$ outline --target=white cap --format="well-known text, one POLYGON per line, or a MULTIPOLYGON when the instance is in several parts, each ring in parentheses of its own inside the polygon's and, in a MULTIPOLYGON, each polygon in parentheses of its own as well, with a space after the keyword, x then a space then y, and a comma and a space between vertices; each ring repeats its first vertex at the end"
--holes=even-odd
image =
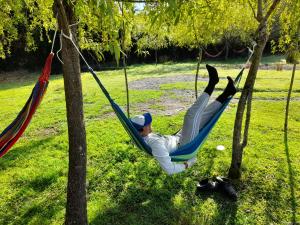
POLYGON ((145 126, 149 125, 152 121, 152 117, 150 113, 146 113, 142 115, 137 115, 130 119, 132 123, 137 130, 140 130, 145 126))

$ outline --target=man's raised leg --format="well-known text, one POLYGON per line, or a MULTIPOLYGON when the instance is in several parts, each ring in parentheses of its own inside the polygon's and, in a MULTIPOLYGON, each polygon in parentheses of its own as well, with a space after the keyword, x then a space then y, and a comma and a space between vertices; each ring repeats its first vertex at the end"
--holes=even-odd
POLYGON ((233 95, 236 93, 236 89, 234 85, 234 83, 231 77, 228 76, 227 79, 228 79, 228 83, 222 94, 217 97, 216 100, 209 104, 205 109, 201 118, 201 119, 198 131, 199 130, 213 117, 213 116, 221 107, 228 97, 233 95))
POLYGON ((191 141, 195 138, 198 133, 202 115, 207 105, 209 98, 213 91, 215 86, 218 82, 219 81, 218 74, 215 68, 208 65, 206 65, 209 75, 209 82, 203 93, 199 96, 192 106, 188 109, 185 115, 184 120, 183 127, 181 133, 180 142, 179 140, 181 146, 191 141))

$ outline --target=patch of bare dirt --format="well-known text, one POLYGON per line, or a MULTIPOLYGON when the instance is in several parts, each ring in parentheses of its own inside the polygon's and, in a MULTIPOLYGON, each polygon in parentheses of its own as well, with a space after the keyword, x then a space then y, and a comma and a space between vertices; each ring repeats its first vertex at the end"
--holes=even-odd
POLYGON ((54 125, 50 127, 41 128, 33 130, 31 133, 27 132, 24 133, 23 137, 33 137, 37 136, 44 137, 48 137, 57 135, 62 131, 59 129, 59 125, 56 126, 54 125))
MULTIPOLYGON (((177 76, 157 77, 149 78, 145 78, 133 81, 129 83, 129 87, 130 89, 143 90, 159 90, 159 86, 162 84, 167 84, 181 82, 190 82, 195 80, 195 77, 192 75, 177 75, 177 76)), ((208 78, 203 78, 199 77, 198 81, 208 81, 208 78)))
MULTIPOLYGON (((21 81, 25 81, 29 79, 27 78, 32 78, 33 74, 32 72, 28 72, 27 70, 16 70, 18 71, 4 72, 0 72, 0 82, 10 82, 21 81)), ((37 72, 36 74, 38 74, 37 72)))
MULTIPOLYGON (((195 95, 193 90, 186 90, 175 89, 171 90, 165 90, 165 94, 159 99, 151 99, 146 103, 131 104, 131 110, 134 112, 140 112, 138 113, 149 112, 158 115, 173 115, 179 113, 177 112, 185 111, 192 105, 195 100, 195 95)), ((160 84, 166 84, 180 82, 189 82, 194 81, 194 76, 188 75, 182 75, 178 76, 173 76, 154 78, 146 78, 133 81, 128 84, 131 89, 144 90, 159 90, 160 84)), ((254 97, 253 99, 261 101, 282 101, 287 98, 272 98, 254 97)), ((293 101, 300 101, 300 97, 296 97, 291 99, 293 101)), ((238 103, 238 98, 233 98, 232 103, 238 103)), ((198 80, 208 81, 208 78, 201 78, 198 80)), ((215 100, 212 97, 210 101, 215 100)), ((201 90, 198 92, 201 93, 201 90)))

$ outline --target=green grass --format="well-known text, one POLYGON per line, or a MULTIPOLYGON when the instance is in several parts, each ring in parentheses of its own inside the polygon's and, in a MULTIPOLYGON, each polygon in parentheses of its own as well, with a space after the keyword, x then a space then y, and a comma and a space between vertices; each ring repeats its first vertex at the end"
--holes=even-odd
MULTIPOLYGON (((245 150, 243 160, 243 173, 241 181, 235 184, 239 194, 239 200, 235 203, 228 201, 218 194, 201 196, 195 195, 195 181, 207 176, 226 175, 230 164, 231 154, 232 131, 237 104, 233 102, 221 118, 198 155, 198 161, 194 167, 186 172, 168 177, 160 168, 156 161, 129 144, 129 138, 112 112, 107 101, 89 74, 82 74, 88 150, 88 215, 90 224, 216 224, 289 224, 294 221, 300 223, 300 155, 299 150, 300 112, 300 101, 296 99, 291 102, 288 139, 288 146, 284 145, 283 126, 286 94, 291 71, 259 71, 254 97, 259 97, 259 100, 254 100, 248 146, 245 150), (226 151, 216 151, 215 147, 220 144, 226 147, 226 151)), ((67 152, 68 147, 66 118, 62 76, 53 76, 44 99, 26 132, 18 142, 0 161, 0 224, 37 224, 62 224, 64 220, 68 163, 67 152)), ((0 110, 0 130, 4 129, 15 117, 24 104, 35 82, 35 78, 31 76, 28 80, 16 83, 11 82, 1 83, 0 94, 0 110)), ((195 63, 187 63, 131 66, 128 71, 130 80, 145 78, 185 74, 193 74, 195 70, 195 63)), ((150 99, 159 99, 162 95, 169 94, 170 89, 193 89, 193 82, 180 82, 161 85, 162 90, 151 90, 131 91, 131 101, 136 113, 138 109, 136 103, 145 103, 150 99)), ((125 107, 126 101, 122 71, 108 71, 101 73, 101 78, 115 100, 125 107)), ((172 116, 154 116, 153 128, 162 133, 174 133, 181 125, 183 116, 182 112, 172 116)), ((300 97, 300 78, 297 70, 292 98, 300 97)), ((238 70, 230 70, 220 69, 220 76, 235 75, 238 70)), ((154 104, 153 109, 164 110, 164 104, 154 104)), ((204 86, 206 82, 199 82, 199 89, 204 86)), ((225 80, 221 80, 219 87, 223 87, 225 80)), ((202 65, 202 74, 206 73, 202 65)))

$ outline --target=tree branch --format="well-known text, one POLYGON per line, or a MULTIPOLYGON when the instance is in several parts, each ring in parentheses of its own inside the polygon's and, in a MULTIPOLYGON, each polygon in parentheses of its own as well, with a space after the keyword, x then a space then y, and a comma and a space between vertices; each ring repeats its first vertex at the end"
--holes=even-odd
POLYGON ((252 11, 254 17, 258 22, 258 18, 255 12, 255 10, 253 6, 250 1, 251 0, 248 0, 248 3, 252 11))
POLYGON ((192 25, 194 33, 195 39, 197 44, 200 45, 199 41, 198 40, 197 32, 196 31, 194 22, 194 18, 192 18, 192 25))
POLYGON ((247 146, 248 140, 248 133, 250 124, 251 112, 252 104, 252 100, 253 88, 251 88, 248 93, 247 104, 246 118, 244 130, 243 140, 242 144, 242 148, 245 148, 247 146))
POLYGON ((257 11, 257 20, 260 22, 263 18, 263 13, 262 4, 262 0, 258 0, 257 11))
MULTIPOLYGON (((266 26, 265 24, 269 18, 273 11, 274 11, 278 4, 281 0, 274 0, 268 11, 264 17, 260 19, 259 20, 260 16, 258 14, 258 20, 260 24, 259 25, 255 33, 255 36, 259 33, 261 29, 262 29, 266 26)), ((260 2, 263 0, 257 0, 260 2)), ((259 7, 258 5, 258 8, 261 8, 261 6, 259 7)))
POLYGON ((300 50, 299 48, 300 46, 299 47, 300 41, 300 21, 299 21, 296 34, 296 39, 298 51, 300 50))
POLYGON ((56 4, 59 12, 61 16, 61 18, 63 21, 64 22, 59 24, 61 29, 62 29, 65 34, 65 35, 70 36, 69 24, 67 18, 66 12, 63 5, 61 0, 56 0, 56 4))
POLYGON ((272 4, 266 14, 263 18, 262 21, 262 23, 266 22, 270 16, 277 6, 281 0, 274 0, 272 4))

